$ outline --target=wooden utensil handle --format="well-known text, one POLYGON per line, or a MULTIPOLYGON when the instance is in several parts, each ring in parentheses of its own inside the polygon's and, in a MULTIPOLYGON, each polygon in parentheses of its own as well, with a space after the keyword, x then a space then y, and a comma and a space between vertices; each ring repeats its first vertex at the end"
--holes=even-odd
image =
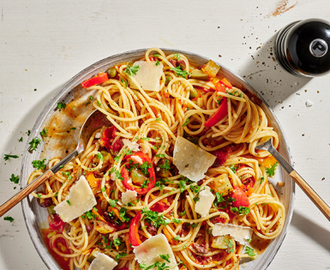
POLYGON ((33 191, 36 189, 54 174, 51 170, 48 170, 42 175, 23 189, 3 204, 0 207, 0 217, 17 204, 27 196, 33 191))
POLYGON ((330 221, 330 208, 321 198, 312 188, 312 187, 308 185, 308 184, 294 169, 290 174, 290 175, 295 181, 299 186, 314 203, 329 221, 330 221))

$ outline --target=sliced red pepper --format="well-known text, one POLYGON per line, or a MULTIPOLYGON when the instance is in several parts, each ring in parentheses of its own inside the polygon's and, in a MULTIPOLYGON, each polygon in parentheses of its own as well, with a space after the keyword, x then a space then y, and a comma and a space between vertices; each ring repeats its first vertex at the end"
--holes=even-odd
POLYGON ((118 152, 123 147, 123 143, 122 139, 116 140, 114 143, 114 140, 116 136, 117 128, 114 126, 112 126, 107 128, 102 132, 100 141, 101 145, 107 148, 107 150, 113 150, 114 152, 118 152))
POLYGON ((235 187, 230 196, 231 197, 236 200, 232 203, 233 208, 234 207, 238 207, 240 206, 244 207, 248 207, 250 205, 249 200, 246 194, 241 188, 237 187, 235 187))
POLYGON ((139 236, 138 232, 139 226, 139 222, 141 219, 141 211, 139 211, 136 215, 131 221, 129 229, 129 238, 131 245, 135 247, 140 245, 142 242, 139 236))
POLYGON ((150 210, 155 211, 153 212, 158 212, 160 213, 165 211, 165 210, 169 208, 170 207, 166 205, 166 204, 162 202, 158 202, 156 203, 152 206, 151 206, 150 210))
POLYGON ((224 164, 228 158, 231 152, 231 148, 230 146, 226 146, 226 147, 217 150, 211 153, 216 156, 216 159, 212 167, 218 167, 224 164))
POLYGON ((132 163, 136 163, 131 159, 132 156, 136 156, 140 158, 141 158, 143 165, 146 161, 148 165, 151 164, 150 169, 149 167, 147 171, 148 173, 148 177, 149 183, 147 183, 146 187, 142 187, 142 188, 133 184, 129 176, 129 174, 128 169, 124 165, 121 172, 121 176, 123 177, 123 184, 125 188, 130 190, 134 190, 139 194, 144 194, 146 193, 155 186, 156 179, 154 167, 152 162, 148 155, 142 152, 136 152, 136 153, 129 155, 124 158, 124 161, 128 161, 130 160, 134 162, 132 163))
MULTIPOLYGON (((211 127, 215 125, 225 117, 228 113, 228 107, 227 98, 223 96, 218 109, 204 124, 207 127, 211 127)), ((215 87, 217 91, 226 93, 225 92, 225 90, 220 81, 216 82, 214 82, 215 87)))
POLYGON ((96 76, 82 82, 81 85, 83 88, 87 88, 97 84, 100 84, 108 80, 108 74, 104 72, 100 73, 96 76))

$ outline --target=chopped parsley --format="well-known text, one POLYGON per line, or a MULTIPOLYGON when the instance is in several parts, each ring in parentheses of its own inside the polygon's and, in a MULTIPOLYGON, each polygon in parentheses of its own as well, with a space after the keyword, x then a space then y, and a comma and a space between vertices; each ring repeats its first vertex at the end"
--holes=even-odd
POLYGON ((64 102, 58 102, 57 104, 57 108, 61 109, 65 109, 66 105, 64 102))
POLYGON ((143 270, 145 270, 154 269, 154 268, 158 270, 168 270, 170 269, 169 266, 168 267, 165 263, 161 263, 157 261, 153 264, 148 266, 142 263, 143 264, 139 264, 140 268, 143 270))
POLYGON ((271 177, 275 175, 275 171, 278 163, 276 161, 273 166, 270 168, 266 168, 266 172, 269 177, 271 177))
POLYGON ((175 72, 177 76, 180 76, 186 79, 188 78, 186 77, 190 74, 186 71, 184 69, 183 71, 179 65, 178 67, 169 69, 175 72))
POLYGON ((17 140, 20 142, 23 142, 23 137, 20 137, 21 138, 17 140))
POLYGON ((252 248, 248 246, 246 246, 245 250, 245 254, 248 254, 250 256, 256 256, 256 255, 253 248, 252 248))
POLYGON ((125 71, 126 74, 132 76, 137 74, 137 73, 140 68, 139 66, 135 66, 129 67, 131 66, 127 65, 125 71))
POLYGON ((38 145, 41 143, 41 139, 36 137, 34 138, 29 142, 30 146, 29 151, 33 151, 37 149, 38 145))
POLYGON ((67 177, 68 180, 71 180, 72 178, 71 174, 69 173, 71 172, 62 172, 62 175, 67 177))
POLYGON ((157 66, 161 65, 160 64, 160 61, 158 59, 155 64, 157 66))
POLYGON ((225 199, 223 197, 223 193, 219 194, 221 193, 217 192, 215 193, 216 197, 215 204, 217 205, 218 204, 225 201, 225 199))
POLYGON ((109 202, 110 206, 114 208, 114 206, 115 208, 118 200, 114 200, 110 199, 109 202))
POLYGON ((183 124, 181 125, 184 126, 184 127, 188 125, 190 121, 190 120, 189 116, 183 124))
POLYGON ((186 187, 186 182, 184 180, 180 180, 179 184, 181 193, 185 191, 186 187))
POLYGON ((177 234, 173 239, 176 241, 178 241, 180 238, 179 234, 178 236, 177 234))
POLYGON ((160 254, 159 257, 164 260, 170 263, 169 256, 169 254, 165 254, 167 255, 160 254))
POLYGON ((241 214, 246 215, 250 213, 250 208, 248 207, 239 206, 239 208, 235 207, 231 207, 230 210, 234 212, 238 212, 236 213, 241 214))
POLYGON ((44 128, 40 133, 41 136, 47 137, 48 135, 47 136, 48 128, 44 128))
POLYGON ((5 219, 3 220, 6 220, 11 222, 15 221, 13 220, 15 219, 9 216, 7 216, 3 218, 5 219))
POLYGON ((11 174, 11 176, 9 180, 14 183, 17 184, 18 184, 19 180, 19 175, 15 176, 14 174, 11 174))
POLYGON ((227 251, 230 253, 234 253, 233 244, 232 240, 229 240, 228 245, 229 250, 227 251))
POLYGON ((11 158, 15 158, 16 159, 19 157, 16 155, 4 154, 4 160, 6 161, 10 159, 11 158))
POLYGON ((71 206, 71 202, 68 200, 65 201, 67 202, 69 206, 71 206))
POLYGON ((123 252, 121 253, 120 253, 116 255, 115 256, 115 260, 117 261, 121 258, 127 256, 127 254, 123 252))
POLYGON ((170 168, 169 160, 165 159, 165 162, 164 163, 159 165, 160 168, 166 170, 164 171, 169 171, 171 167, 170 168))
POLYGON ((164 225, 165 227, 169 222, 170 224, 170 220, 169 220, 162 215, 161 215, 157 212, 151 211, 153 210, 149 210, 146 208, 144 208, 140 211, 142 211, 142 214, 144 214, 144 220, 146 220, 153 224, 154 226, 158 228, 160 225, 164 225))
POLYGON ((36 160, 32 161, 32 163, 33 167, 39 170, 44 170, 46 167, 46 163, 45 165, 46 158, 42 159, 44 160, 36 160))

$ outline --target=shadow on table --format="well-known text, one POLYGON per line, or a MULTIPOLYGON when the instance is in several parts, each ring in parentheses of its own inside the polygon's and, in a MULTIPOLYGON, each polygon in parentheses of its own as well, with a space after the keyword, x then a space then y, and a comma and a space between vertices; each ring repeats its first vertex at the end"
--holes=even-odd
POLYGON ((303 233, 315 242, 322 246, 323 248, 328 250, 330 253, 330 228, 329 230, 322 227, 316 223, 302 215, 294 211, 292 220, 291 225, 293 226, 303 233))
POLYGON ((242 77, 261 95, 271 108, 273 108, 301 88, 311 80, 311 78, 300 77, 292 75, 283 68, 275 58, 275 53, 274 46, 276 34, 265 43, 257 48, 256 52, 251 56, 252 60, 247 63, 238 73, 242 77))

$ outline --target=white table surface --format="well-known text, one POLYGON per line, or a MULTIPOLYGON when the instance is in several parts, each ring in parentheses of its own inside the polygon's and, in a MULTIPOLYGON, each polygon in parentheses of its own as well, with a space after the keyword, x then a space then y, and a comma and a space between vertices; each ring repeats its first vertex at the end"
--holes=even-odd
MULTIPOLYGON (((96 61, 111 55, 133 49, 158 47, 191 51, 216 60, 245 78, 265 99, 273 109, 285 132, 295 168, 326 201, 330 204, 330 88, 330 74, 309 80, 287 74, 274 58, 273 44, 276 32, 293 21, 314 17, 330 20, 330 0, 270 0, 264 1, 250 0, 176 1, 168 0, 160 1, 144 0, 136 1, 88 0, 72 1, 63 0, 51 1, 23 1, 1 0, 0 5, 0 193, 0 203, 16 193, 19 186, 9 181, 11 174, 19 175, 24 146, 27 142, 26 132, 31 129, 37 117, 46 103, 64 83, 81 70, 96 61), (4 154, 16 154, 20 158, 3 161, 4 154), (307 108, 306 101, 313 106, 307 108), (17 140, 23 136, 23 143, 17 140)), ((300 189, 296 187, 295 207, 292 222, 281 249, 268 269, 274 270, 287 269, 330 269, 330 228, 328 221, 300 189)), ((46 268, 33 246, 24 223, 21 207, 17 206, 7 214, 15 219, 12 223, 0 217, 0 270, 22 269, 29 270, 46 268)))

